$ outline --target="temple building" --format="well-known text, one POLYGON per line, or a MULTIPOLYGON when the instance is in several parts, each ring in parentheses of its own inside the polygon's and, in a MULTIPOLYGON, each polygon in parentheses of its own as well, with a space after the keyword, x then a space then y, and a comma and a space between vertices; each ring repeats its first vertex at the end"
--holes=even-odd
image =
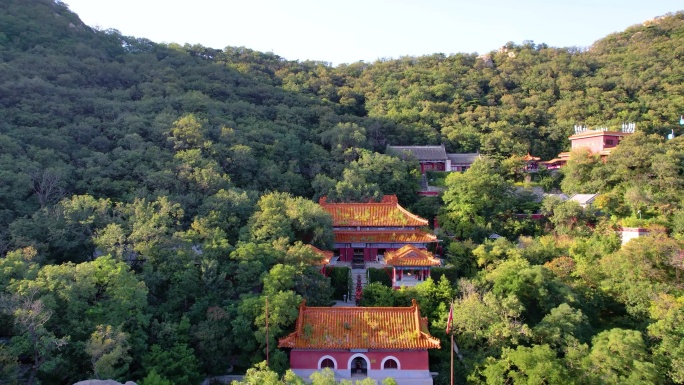
POLYGON ((427 318, 421 317, 417 303, 413 299, 411 307, 307 307, 304 302, 300 306, 295 332, 279 340, 279 348, 290 348, 290 367, 299 377, 308 378, 313 372, 328 368, 334 371, 336 380, 362 380, 369 377, 381 383, 386 377, 391 377, 400 385, 432 385, 433 381, 429 370, 428 349, 440 349, 440 340, 429 335, 427 318))
POLYGON ((539 168, 539 166, 540 158, 538 157, 531 156, 529 152, 521 159, 525 162, 524 169, 525 172, 537 172, 539 168))
POLYGON ((419 161, 421 174, 427 171, 450 171, 451 167, 451 163, 447 155, 444 145, 439 146, 388 146, 387 151, 388 153, 392 152, 401 156, 405 153, 409 153, 419 161))
MULTIPOLYGON (((587 130, 586 127, 575 127, 576 133, 569 137, 571 144, 571 151, 581 148, 587 148, 593 154, 599 154, 604 161, 610 154, 615 147, 617 147, 624 137, 630 135, 634 132, 635 127, 631 123, 629 127, 623 127, 623 131, 610 131, 606 129, 587 130)), ((570 152, 561 152, 557 157, 549 161, 541 162, 550 170, 557 169, 566 164, 570 157, 570 152)))
POLYGON ((400 155, 409 154, 414 157, 419 161, 421 174, 430 171, 462 172, 470 168, 475 160, 480 157, 480 153, 457 153, 447 154, 444 144, 437 146, 387 146, 387 153, 392 153, 400 155))
POLYGON ((441 260, 434 257, 431 253, 426 250, 419 249, 411 245, 407 245, 397 250, 389 252, 385 255, 385 261, 387 265, 392 267, 392 285, 395 289, 405 285, 409 286, 423 281, 429 277, 431 267, 437 266, 441 266, 441 260))
POLYGON ((457 172, 464 172, 468 170, 476 160, 482 156, 478 153, 451 153, 446 155, 450 162, 450 166, 448 171, 457 172))
POLYGON ((334 252, 341 262, 351 262, 353 266, 363 267, 366 262, 377 262, 379 256, 407 245, 411 245, 419 249, 426 249, 429 243, 437 242, 437 238, 433 235, 425 232, 420 229, 428 226, 428 221, 409 212, 400 206, 395 195, 385 195, 380 202, 352 203, 328 203, 325 196, 318 201, 322 208, 331 214, 333 220, 334 246, 334 252))

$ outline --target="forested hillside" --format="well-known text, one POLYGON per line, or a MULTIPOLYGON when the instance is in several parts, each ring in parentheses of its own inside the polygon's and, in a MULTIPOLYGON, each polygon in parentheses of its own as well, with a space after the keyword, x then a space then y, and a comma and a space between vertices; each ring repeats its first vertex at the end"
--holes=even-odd
MULTIPOLYGON (((275 348, 277 339, 292 329, 302 297, 312 306, 329 304, 333 296, 332 282, 314 267, 318 256, 302 243, 332 247, 331 218, 313 201, 325 194, 332 200, 369 200, 393 193, 414 213, 443 222, 446 258, 461 279, 427 284, 416 292, 387 292, 371 286, 366 305, 401 305, 415 295, 442 341, 448 298, 458 297, 457 339, 467 357, 459 363, 459 381, 484 382, 507 376, 530 358, 549 361, 558 378, 585 383, 684 382, 681 274, 682 194, 684 148, 680 140, 662 141, 665 133, 682 134, 678 119, 684 111, 684 12, 673 13, 609 36, 586 48, 556 48, 531 42, 509 43, 487 54, 430 55, 334 66, 321 62, 297 62, 240 47, 215 48, 160 43, 85 26, 62 2, 49 0, 0 0, 0 335, 0 377, 13 384, 18 370, 44 384, 65 384, 92 377, 139 380, 157 373, 179 385, 199 383, 205 375, 224 373, 228 363, 244 368, 264 360, 266 345, 264 305, 269 300, 271 368, 281 374, 287 367, 286 353, 275 348), (625 121, 636 122, 638 131, 606 164, 588 154, 574 154, 562 181, 548 174, 538 176, 545 188, 561 187, 568 192, 604 192, 600 216, 557 202, 533 203, 513 187, 523 181, 517 157, 529 152, 546 160, 569 148, 567 138, 575 124, 617 127, 625 121), (383 153, 388 144, 443 144, 452 152, 480 152, 488 157, 467 173, 447 176, 444 197, 419 199, 417 165, 383 153), (612 230, 624 219, 653 227, 653 238, 621 250, 612 230), (625 351, 624 360, 607 369, 600 364, 615 349, 625 351), (516 220, 514 215, 541 209, 549 221, 516 220), (511 240, 480 242, 494 230, 511 240), (620 340, 628 347, 611 347, 620 340)), ((445 351, 434 353, 433 366, 445 374, 445 351)))

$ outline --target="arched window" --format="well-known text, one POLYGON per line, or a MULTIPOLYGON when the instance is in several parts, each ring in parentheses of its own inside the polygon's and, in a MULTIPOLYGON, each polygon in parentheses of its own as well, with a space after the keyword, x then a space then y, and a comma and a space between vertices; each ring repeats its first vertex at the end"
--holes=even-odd
POLYGON ((395 360, 390 358, 385 360, 383 365, 383 369, 398 369, 398 362, 395 360))
POLYGON ((334 363, 331 359, 327 358, 321 362, 321 368, 333 368, 334 370, 334 363))

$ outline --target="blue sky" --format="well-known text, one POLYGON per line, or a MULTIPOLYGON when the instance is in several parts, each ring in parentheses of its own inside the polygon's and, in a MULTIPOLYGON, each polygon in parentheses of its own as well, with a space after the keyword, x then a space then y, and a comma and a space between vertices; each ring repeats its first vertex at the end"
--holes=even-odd
POLYGON ((654 17, 684 9, 682 0, 451 0, 351 0, 337 1, 315 0, 251 0, 245 1, 223 0, 64 0, 73 12, 77 13, 86 24, 104 29, 115 28, 125 35, 147 38, 155 42, 196 43, 209 47, 222 49, 227 46, 243 46, 260 51, 271 52, 290 60, 316 60, 330 62, 334 65, 362 60, 372 62, 379 58, 396 58, 407 55, 418 56, 436 53, 486 53, 512 41, 519 44, 526 40, 558 47, 576 46, 585 47, 610 33, 617 32, 654 17))

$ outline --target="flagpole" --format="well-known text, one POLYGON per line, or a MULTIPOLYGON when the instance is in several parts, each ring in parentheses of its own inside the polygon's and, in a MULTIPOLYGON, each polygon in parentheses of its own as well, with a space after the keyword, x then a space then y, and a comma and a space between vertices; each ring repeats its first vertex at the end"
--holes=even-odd
POLYGON ((454 337, 452 332, 451 334, 451 385, 454 385, 454 351, 453 347, 454 343, 454 337))
MULTIPOLYGON (((267 367, 269 367, 269 329, 268 308, 268 296, 266 296, 265 301, 266 309, 265 313, 266 319, 266 359, 267 367)), ((453 360, 453 352, 452 354, 452 362, 453 360)), ((453 337, 452 339, 452 344, 453 342, 453 337)))
POLYGON ((450 310, 447 322, 447 331, 450 335, 451 347, 450 352, 451 350, 450 371, 450 385, 454 385, 454 336, 451 330, 453 319, 453 298, 450 306, 450 310))

